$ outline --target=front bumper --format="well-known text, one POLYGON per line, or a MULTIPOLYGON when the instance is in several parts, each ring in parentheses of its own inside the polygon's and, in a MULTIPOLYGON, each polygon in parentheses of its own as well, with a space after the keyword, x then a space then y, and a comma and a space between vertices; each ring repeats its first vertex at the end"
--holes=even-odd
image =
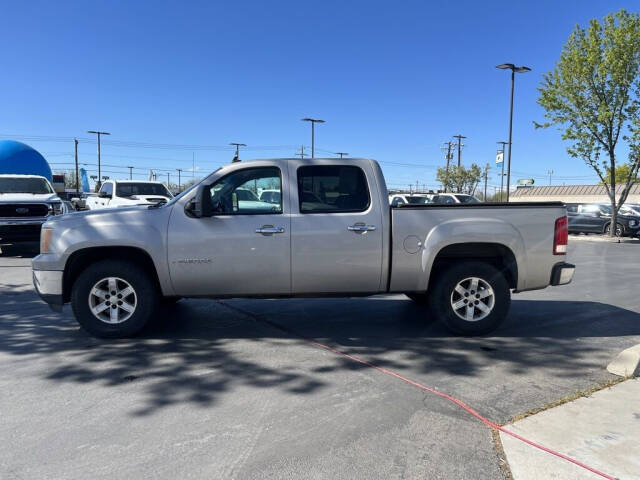
POLYGON ((575 271, 575 265, 569 263, 563 262, 555 264, 552 270, 550 285, 555 286, 567 284, 571 282, 575 271))
POLYGON ((6 242, 31 241, 39 241, 41 229, 42 225, 46 222, 47 218, 39 218, 35 219, 32 218, 28 219, 0 219, 0 240, 6 242))
POLYGON ((63 271, 33 270, 33 283, 36 290, 40 297, 55 311, 61 311, 63 303, 63 271))

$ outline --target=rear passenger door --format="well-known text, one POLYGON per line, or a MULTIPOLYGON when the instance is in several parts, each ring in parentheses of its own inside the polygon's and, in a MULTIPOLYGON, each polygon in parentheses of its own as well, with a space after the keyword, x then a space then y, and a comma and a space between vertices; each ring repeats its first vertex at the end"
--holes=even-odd
POLYGON ((317 161, 312 166, 299 162, 290 162, 290 167, 292 209, 291 238, 292 294, 317 293, 373 293, 381 290, 383 229, 382 216, 383 211, 373 178, 373 171, 367 162, 351 162, 347 164, 338 164, 334 161, 317 161))

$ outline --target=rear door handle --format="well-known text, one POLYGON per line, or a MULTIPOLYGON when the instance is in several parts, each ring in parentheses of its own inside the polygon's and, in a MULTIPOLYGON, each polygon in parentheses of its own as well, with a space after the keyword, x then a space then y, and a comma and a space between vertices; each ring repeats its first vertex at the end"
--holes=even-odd
POLYGON ((349 231, 360 232, 374 231, 376 230, 376 226, 372 225, 367 225, 363 223, 357 223, 355 224, 347 227, 349 231))
POLYGON ((256 229, 255 232, 260 234, 267 235, 277 234, 284 233, 284 230, 285 231, 283 227, 275 227, 272 225, 263 225, 263 226, 256 229))

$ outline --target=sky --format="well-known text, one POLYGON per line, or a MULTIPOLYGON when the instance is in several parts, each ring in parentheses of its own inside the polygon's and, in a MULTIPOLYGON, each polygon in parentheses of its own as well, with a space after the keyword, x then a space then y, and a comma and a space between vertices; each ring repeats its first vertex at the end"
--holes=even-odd
POLYGON ((514 108, 512 179, 534 178, 537 185, 549 184, 548 170, 553 170, 552 184, 597 183, 594 172, 577 159, 568 157, 558 129, 535 130, 533 122, 545 119, 536 101, 543 74, 552 69, 573 27, 622 8, 637 12, 637 1, 574 0, 455 2, 393 1, 169 1, 13 2, 2 0, 2 70, 0 74, 0 137, 21 140, 39 150, 56 170, 73 167, 73 137, 80 138, 79 157, 91 174, 95 174, 96 144, 86 130, 110 131, 102 144, 103 176, 128 178, 128 165, 135 166, 135 178, 147 178, 150 167, 176 181, 177 167, 187 179, 194 164, 199 177, 230 161, 234 153, 228 142, 247 143, 241 158, 292 157, 301 144, 310 147, 310 126, 300 118, 313 117, 327 121, 316 128, 316 156, 329 156, 338 151, 379 160, 391 188, 406 187, 411 183, 436 188, 435 169, 445 163, 442 145, 458 133, 465 136, 462 164, 491 164, 489 188, 501 183, 495 163, 496 142, 508 139, 510 74, 494 66, 507 62, 529 66, 533 71, 516 76, 514 108))

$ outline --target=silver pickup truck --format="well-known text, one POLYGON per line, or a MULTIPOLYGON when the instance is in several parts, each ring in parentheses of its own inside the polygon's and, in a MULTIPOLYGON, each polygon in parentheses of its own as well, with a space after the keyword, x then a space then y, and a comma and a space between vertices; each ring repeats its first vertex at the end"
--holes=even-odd
POLYGON ((235 163, 222 167, 166 204, 80 212, 50 219, 41 230, 41 254, 33 259, 33 280, 39 295, 57 311, 69 301, 79 323, 87 332, 100 337, 122 337, 136 334, 150 321, 162 313, 158 306, 182 298, 361 296, 402 292, 425 306, 425 315, 437 318, 456 333, 471 335, 487 333, 498 327, 509 311, 511 290, 523 291, 570 283, 575 267, 565 262, 568 236, 566 210, 562 203, 461 204, 389 206, 387 190, 379 164, 369 159, 278 159, 235 163), (263 190, 280 192, 260 197, 263 190))

